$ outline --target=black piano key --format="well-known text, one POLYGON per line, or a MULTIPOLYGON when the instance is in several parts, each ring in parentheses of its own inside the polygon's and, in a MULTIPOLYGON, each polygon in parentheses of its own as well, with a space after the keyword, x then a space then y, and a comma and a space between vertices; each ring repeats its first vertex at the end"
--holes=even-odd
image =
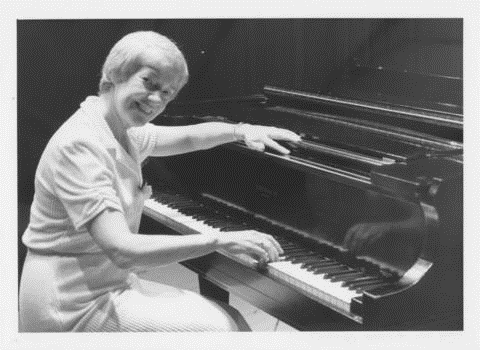
POLYGON ((333 282, 343 281, 344 282, 355 280, 359 278, 366 277, 365 273, 361 271, 357 272, 355 272, 343 274, 340 274, 332 277, 329 279, 333 282))
POLYGON ((159 202, 170 207, 171 206, 179 203, 179 200, 177 199, 173 199, 169 198, 171 199, 160 199, 159 202))
POLYGON ((309 252, 305 250, 301 249, 303 250, 299 250, 291 251, 293 250, 287 251, 284 250, 284 251, 283 255, 289 260, 295 258, 303 257, 307 255, 308 255, 309 252))
POLYGON ((289 241, 285 240, 287 239, 282 239, 282 237, 277 234, 272 234, 273 238, 283 247, 292 247, 293 245, 293 243, 289 241))
POLYGON ((228 225, 228 223, 220 221, 217 221, 217 222, 209 224, 210 227, 215 228, 221 230, 223 228, 227 227, 228 225))
POLYGON ((331 261, 331 259, 329 259, 326 257, 319 255, 315 256, 312 256, 310 260, 307 260, 302 263, 300 267, 305 269, 314 264, 318 262, 331 261))
POLYGON ((327 257, 320 257, 320 256, 314 261, 306 262, 301 265, 301 267, 306 269, 314 267, 318 265, 323 265, 328 264, 337 263, 337 262, 327 257))
POLYGON ((304 249, 298 246, 298 245, 294 243, 289 242, 287 243, 281 243, 282 247, 284 247, 286 249, 304 249))
POLYGON ((250 225, 247 223, 243 222, 241 223, 244 227, 244 229, 249 230, 254 230, 259 231, 254 227, 256 226, 250 225))
POLYGON ((212 216, 205 220, 203 220, 203 223, 212 227, 221 227, 226 225, 230 222, 224 218, 220 216, 212 216))
POLYGON ((351 267, 347 267, 347 269, 330 273, 326 274, 323 278, 330 279, 336 278, 342 276, 347 276, 355 274, 362 274, 363 272, 359 270, 352 269, 351 267))
POLYGON ((173 198, 171 203, 169 204, 172 205, 180 205, 196 203, 192 200, 188 198, 180 197, 176 197, 178 198, 173 198))
POLYGON ((274 237, 280 245, 282 248, 282 249, 286 250, 290 249, 299 248, 298 245, 295 244, 290 242, 288 243, 285 242, 281 240, 278 240, 274 235, 274 237))
POLYGON ((216 219, 218 220, 205 220, 204 223, 214 228, 221 228, 228 227, 230 223, 227 221, 220 219, 216 219))
POLYGON ((332 272, 336 271, 340 271, 346 269, 347 267, 341 264, 336 264, 338 265, 331 265, 322 267, 318 267, 312 270, 313 274, 319 274, 332 272))
POLYGON ((162 194, 155 194, 157 195, 153 195, 152 197, 160 202, 168 205, 169 204, 174 203, 182 199, 179 196, 162 194))
POLYGON ((201 209, 206 210, 206 208, 200 204, 198 203, 192 203, 189 205, 182 205, 178 206, 172 205, 168 205, 168 206, 173 208, 174 207, 179 210, 182 211, 184 211, 203 210, 201 209))
POLYGON ((230 231, 238 231, 253 230, 256 228, 252 225, 249 225, 248 223, 236 221, 237 220, 233 220, 231 221, 227 221, 229 222, 228 226, 225 227, 221 230, 230 231))
POLYGON ((241 223, 238 223, 235 219, 228 216, 224 217, 218 214, 218 218, 205 220, 204 224, 205 223, 211 226, 216 228, 220 228, 223 231, 235 231, 251 229, 253 227, 251 226, 245 225, 241 223))
POLYGON ((176 209, 193 207, 197 206, 197 204, 193 202, 189 201, 181 201, 177 202, 168 204, 169 207, 176 209))
POLYGON ((377 284, 379 287, 384 281, 378 280, 377 279, 374 283, 374 281, 371 281, 371 283, 364 282, 362 283, 358 282, 357 284, 352 284, 347 288, 351 290, 362 291, 362 288, 373 284, 377 284))
POLYGON ((374 283, 362 285, 354 289, 357 290, 355 291, 361 292, 369 290, 373 290, 378 288, 387 286, 391 284, 392 283, 387 282, 383 281, 385 282, 374 283))
MULTIPOLYGON (((273 232, 273 234, 272 235, 277 238, 281 241, 286 244, 293 244, 294 242, 286 237, 282 234, 282 235, 277 234, 273 231, 278 231, 271 228, 270 229, 266 228, 262 228, 269 232, 273 232)), ((283 234, 283 231, 282 232, 283 234)))
POLYGON ((325 260, 327 261, 321 261, 316 263, 308 264, 305 269, 308 271, 312 271, 318 268, 329 266, 333 266, 338 264, 338 262, 330 260, 325 260))
POLYGON ((378 276, 368 276, 372 278, 370 279, 368 279, 353 281, 350 283, 350 287, 354 288, 352 289, 358 288, 362 286, 365 286, 373 284, 385 283, 386 281, 380 277, 378 276))
POLYGON ((188 216, 192 217, 196 215, 203 215, 207 216, 208 215, 208 211, 202 208, 191 208, 187 209, 184 209, 180 210, 180 212, 188 216))
POLYGON ((300 251, 289 252, 285 252, 281 255, 284 256, 287 260, 291 261, 294 259, 302 258, 303 257, 309 254, 307 252, 303 250, 298 250, 300 251))
POLYGON ((215 216, 213 215, 208 218, 204 220, 204 224, 209 225, 218 223, 218 222, 223 220, 224 219, 220 216, 215 216))
POLYGON ((189 210, 198 210, 201 208, 196 204, 192 204, 194 203, 189 204, 183 203, 185 204, 174 205, 170 205, 167 207, 178 210, 179 212, 183 213, 189 210))
MULTIPOLYGON (((279 243, 289 244, 293 244, 293 242, 282 235, 277 235, 279 234, 272 233, 272 236, 279 241, 279 243)), ((268 231, 273 231, 272 229, 268 231)))
POLYGON ((161 197, 163 196, 156 195, 152 195, 152 197, 156 202, 164 204, 167 204, 165 198, 161 197))
POLYGON ((319 261, 318 258, 319 257, 318 253, 314 252, 308 252, 302 256, 299 256, 291 258, 290 260, 292 264, 296 264, 303 263, 301 264, 308 262, 319 261))
POLYGON ((292 259, 296 257, 303 256, 304 252, 294 252, 296 253, 292 253, 286 254, 284 253, 279 256, 283 257, 285 261, 291 261, 292 259))
POLYGON ((174 205, 180 212, 186 215, 190 216, 194 219, 201 221, 205 224, 215 228, 219 228, 223 231, 238 231, 243 230, 252 229, 252 226, 248 226, 241 223, 236 222, 230 215, 223 214, 216 210, 205 207, 205 205, 194 202, 189 203, 191 204, 174 205))
POLYGON ((240 225, 236 225, 238 226, 229 226, 221 228, 220 231, 225 232, 233 232, 249 230, 250 228, 240 225))
POLYGON ((296 256, 294 255, 300 256, 304 255, 307 251, 302 248, 282 248, 284 251, 284 255, 287 256, 287 255, 296 256))
POLYGON ((282 248, 285 252, 285 253, 290 252, 292 252, 305 251, 304 249, 297 246, 287 246, 280 244, 282 248))
POLYGON ((191 216, 192 218, 203 222, 205 220, 207 220, 213 217, 213 215, 207 213, 199 212, 201 213, 193 214, 191 216))
POLYGON ((376 281, 380 280, 376 277, 372 276, 365 276, 356 279, 345 281, 342 284, 342 286, 347 287, 353 287, 350 289, 354 289, 355 287, 356 286, 361 285, 362 282, 372 281, 376 281))

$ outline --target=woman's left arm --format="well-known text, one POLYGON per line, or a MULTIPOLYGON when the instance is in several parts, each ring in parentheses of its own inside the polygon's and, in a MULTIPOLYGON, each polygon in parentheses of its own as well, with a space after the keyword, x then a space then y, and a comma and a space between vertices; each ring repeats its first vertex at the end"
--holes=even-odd
POLYGON ((247 146, 258 151, 262 151, 267 147, 271 148, 283 154, 288 154, 289 150, 277 143, 275 140, 279 140, 297 142, 301 140, 300 136, 289 130, 268 126, 244 124, 232 124, 220 122, 205 122, 205 123, 183 126, 154 126, 154 142, 151 156, 168 156, 212 148, 222 144, 243 140, 247 146))

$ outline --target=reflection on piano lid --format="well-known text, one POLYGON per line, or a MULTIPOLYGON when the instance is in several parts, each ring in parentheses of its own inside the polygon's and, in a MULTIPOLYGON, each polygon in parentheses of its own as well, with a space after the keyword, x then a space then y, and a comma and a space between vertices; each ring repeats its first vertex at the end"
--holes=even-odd
POLYGON ((368 64, 358 58, 354 58, 341 78, 331 84, 326 95, 368 101, 376 103, 381 102, 385 105, 397 108, 415 109, 426 114, 443 114, 461 118, 463 114, 463 80, 460 73, 455 75, 415 71, 404 68, 389 66, 389 64, 368 64))
POLYGON ((227 122, 243 122, 288 128, 302 135, 304 140, 298 144, 286 144, 293 151, 287 157, 270 150, 262 153, 249 150, 239 142, 204 151, 172 157, 152 159, 144 168, 144 177, 152 184, 155 194, 146 204, 144 213, 149 217, 182 234, 253 229, 274 235, 286 252, 281 260, 261 267, 245 256, 212 256, 188 265, 201 275, 228 290, 241 295, 254 304, 295 327, 302 329, 462 329, 462 312, 463 158, 463 121, 458 115, 445 112, 431 113, 423 109, 356 101, 266 86, 263 97, 189 102, 172 107, 162 121, 167 124, 195 123, 218 119, 227 122), (303 317, 299 313, 316 309, 316 303, 322 306, 320 314, 303 317))

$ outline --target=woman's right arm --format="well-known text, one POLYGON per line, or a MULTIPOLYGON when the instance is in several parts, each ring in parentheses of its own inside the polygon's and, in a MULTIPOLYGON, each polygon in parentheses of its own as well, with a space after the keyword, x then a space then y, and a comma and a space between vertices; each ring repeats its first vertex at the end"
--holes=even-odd
POLYGON ((223 233, 218 235, 212 234, 205 234, 178 236, 164 235, 150 235, 132 234, 129 229, 124 216, 121 212, 107 208, 89 222, 87 228, 95 241, 106 253, 115 264, 123 269, 142 270, 202 256, 220 249, 233 254, 246 254, 259 261, 275 261, 282 252, 280 245, 276 242, 272 236, 254 231, 246 231, 223 233))

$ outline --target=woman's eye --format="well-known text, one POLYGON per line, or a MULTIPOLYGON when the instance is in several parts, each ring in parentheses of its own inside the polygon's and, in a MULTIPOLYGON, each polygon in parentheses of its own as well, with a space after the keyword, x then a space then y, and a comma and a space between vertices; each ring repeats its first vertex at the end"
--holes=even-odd
POLYGON ((147 89, 151 90, 155 89, 155 85, 152 82, 148 77, 143 77, 145 78, 142 78, 144 82, 144 84, 147 88, 147 89))

